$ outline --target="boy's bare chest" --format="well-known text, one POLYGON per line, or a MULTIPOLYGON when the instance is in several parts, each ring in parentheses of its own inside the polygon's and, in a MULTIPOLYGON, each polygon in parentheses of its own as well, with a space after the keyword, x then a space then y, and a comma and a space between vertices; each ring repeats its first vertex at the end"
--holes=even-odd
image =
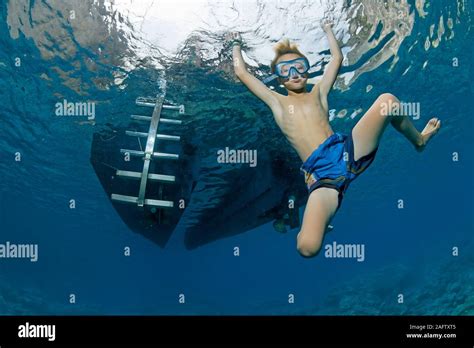
POLYGON ((300 118, 315 117, 322 116, 323 110, 319 101, 314 96, 310 95, 303 98, 293 99, 289 98, 281 100, 281 110, 282 116, 286 116, 288 118, 300 118))

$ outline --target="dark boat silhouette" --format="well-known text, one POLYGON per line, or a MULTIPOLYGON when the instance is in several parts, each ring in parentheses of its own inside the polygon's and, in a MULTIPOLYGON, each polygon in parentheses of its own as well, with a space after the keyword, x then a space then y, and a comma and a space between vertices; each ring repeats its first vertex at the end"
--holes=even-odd
POLYGON ((150 162, 149 173, 175 177, 171 183, 158 180, 148 180, 146 187, 146 199, 152 203, 139 206, 131 197, 137 197, 140 187, 141 172, 144 164, 143 155, 146 126, 142 121, 149 121, 149 116, 132 115, 130 123, 126 126, 115 126, 108 124, 106 128, 94 134, 91 149, 91 163, 107 195, 118 214, 131 230, 144 236, 164 248, 175 228, 185 228, 184 244, 187 249, 192 249, 208 243, 242 233, 272 221, 275 230, 282 232, 300 225, 298 210, 306 201, 307 195, 298 167, 293 165, 287 160, 288 154, 282 150, 273 150, 258 149, 258 167, 243 166, 223 174, 220 164, 212 166, 201 164, 197 148, 188 132, 180 132, 167 110, 162 111, 158 133, 180 134, 180 141, 170 141, 157 139, 154 151, 167 154, 177 154, 179 159, 152 158, 150 162), (203 180, 203 172, 207 178, 215 177, 212 188, 203 180), (173 202, 171 207, 158 207, 153 202, 173 202), (135 155, 125 157, 134 151, 135 155))

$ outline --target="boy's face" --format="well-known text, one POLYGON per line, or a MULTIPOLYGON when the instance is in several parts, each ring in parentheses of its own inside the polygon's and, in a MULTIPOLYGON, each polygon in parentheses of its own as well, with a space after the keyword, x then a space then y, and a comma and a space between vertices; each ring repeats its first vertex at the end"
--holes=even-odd
MULTIPOLYGON (((284 85, 287 90, 296 91, 306 88, 306 84, 308 79, 308 74, 298 74, 300 73, 291 75, 287 78, 279 78, 280 83, 284 85)), ((302 57, 295 53, 288 53, 279 57, 275 64, 277 64, 283 61, 288 61, 296 59, 302 57)))

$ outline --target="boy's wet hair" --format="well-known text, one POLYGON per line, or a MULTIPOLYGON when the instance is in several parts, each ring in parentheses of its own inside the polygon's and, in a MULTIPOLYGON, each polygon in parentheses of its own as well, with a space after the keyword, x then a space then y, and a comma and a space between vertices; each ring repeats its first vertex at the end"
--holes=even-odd
POLYGON ((291 43, 289 39, 284 39, 275 45, 274 50, 276 55, 275 56, 271 63, 271 72, 273 73, 275 72, 275 68, 277 61, 281 56, 285 54, 292 53, 296 54, 302 57, 307 58, 306 56, 299 51, 298 47, 295 43, 291 43))

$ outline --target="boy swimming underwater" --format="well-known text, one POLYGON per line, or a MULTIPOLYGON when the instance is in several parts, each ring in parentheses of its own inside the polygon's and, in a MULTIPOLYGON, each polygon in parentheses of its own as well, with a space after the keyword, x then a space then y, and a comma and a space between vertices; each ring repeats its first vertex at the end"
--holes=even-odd
POLYGON ((390 124, 410 141, 418 151, 422 151, 430 139, 438 130, 441 124, 437 118, 431 118, 421 133, 416 129, 408 116, 396 116, 386 111, 400 106, 399 101, 393 94, 385 93, 380 95, 369 109, 357 123, 349 134, 334 133, 329 123, 327 97, 336 79, 343 57, 330 24, 323 22, 322 27, 328 38, 331 55, 331 59, 321 79, 307 92, 306 87, 308 78, 309 62, 296 46, 287 40, 281 42, 275 47, 276 55, 271 64, 272 72, 277 75, 281 84, 286 88, 288 95, 283 95, 271 90, 262 82, 247 71, 241 52, 241 38, 239 33, 232 33, 234 70, 237 77, 256 96, 269 106, 277 124, 303 162, 300 170, 304 175, 309 194, 301 229, 297 236, 297 249, 303 257, 314 257, 319 250, 328 224, 340 206, 343 196, 351 182, 367 169, 375 157, 381 137, 387 125, 390 124))

